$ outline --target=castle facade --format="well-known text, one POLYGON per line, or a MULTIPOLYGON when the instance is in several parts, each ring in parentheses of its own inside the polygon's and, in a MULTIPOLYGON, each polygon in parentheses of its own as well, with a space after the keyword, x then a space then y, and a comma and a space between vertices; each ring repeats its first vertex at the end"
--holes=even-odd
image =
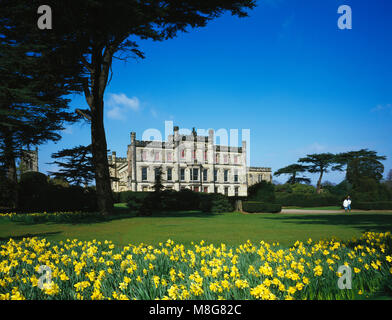
POLYGON ((156 175, 162 172, 162 183, 165 189, 173 189, 178 191, 182 189, 190 189, 196 192, 215 193, 220 193, 230 196, 246 196, 249 186, 263 180, 268 181, 272 180, 271 168, 257 167, 247 167, 246 156, 246 141, 242 141, 242 147, 223 146, 214 144, 214 130, 209 130, 209 136, 198 136, 195 130, 189 135, 183 135, 179 133, 179 127, 175 126, 173 134, 169 135, 166 142, 136 140, 136 132, 131 132, 131 143, 128 147, 126 158, 116 157, 116 151, 109 156, 110 172, 113 178, 112 189, 117 192, 129 190, 134 191, 153 191, 156 175))

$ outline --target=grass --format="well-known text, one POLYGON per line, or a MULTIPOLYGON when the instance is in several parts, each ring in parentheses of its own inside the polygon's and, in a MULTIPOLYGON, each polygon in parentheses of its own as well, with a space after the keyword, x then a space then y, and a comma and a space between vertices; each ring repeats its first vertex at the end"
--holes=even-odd
POLYGON ((308 214, 304 213, 288 214, 242 214, 238 213, 206 214, 198 211, 165 213, 148 217, 137 217, 129 213, 124 204, 117 204, 116 209, 116 215, 104 221, 89 221, 75 224, 69 223, 55 223, 51 222, 34 224, 28 224, 0 219, 0 241, 12 238, 20 238, 32 236, 44 237, 50 240, 78 239, 83 240, 111 240, 116 244, 120 245, 145 243, 155 245, 170 238, 176 242, 188 245, 203 240, 208 243, 234 245, 238 245, 247 241, 248 239, 255 243, 262 241, 273 243, 277 242, 285 246, 292 245, 296 240, 305 241, 310 238, 316 240, 328 238, 335 236, 343 240, 359 237, 363 232, 370 231, 379 232, 392 231, 392 213, 357 213, 353 212, 349 214, 308 214))

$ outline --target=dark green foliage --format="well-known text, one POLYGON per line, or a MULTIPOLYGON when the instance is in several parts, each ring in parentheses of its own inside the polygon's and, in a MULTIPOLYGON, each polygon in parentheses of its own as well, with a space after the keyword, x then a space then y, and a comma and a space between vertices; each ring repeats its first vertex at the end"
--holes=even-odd
POLYGON ((304 171, 305 173, 308 168, 309 167, 301 165, 299 164, 294 164, 287 166, 278 170, 274 173, 275 176, 279 176, 283 174, 288 175, 290 175, 290 177, 286 183, 290 184, 301 183, 310 183, 310 179, 305 177, 297 177, 298 173, 303 173, 304 171))
POLYGON ((179 210, 199 210, 200 193, 194 192, 188 189, 184 189, 179 191, 176 193, 176 200, 179 210))
POLYGON ((341 198, 345 198, 347 195, 351 195, 352 193, 352 186, 347 180, 343 180, 342 182, 336 185, 328 184, 323 184, 322 188, 325 193, 326 190, 329 194, 341 197, 341 198))
POLYGON ((331 206, 335 206, 339 205, 343 202, 343 198, 339 196, 327 194, 328 195, 320 194, 294 194, 296 193, 287 194, 277 193, 276 198, 276 202, 284 206, 312 207, 331 206))
POLYGON ((333 170, 341 170, 341 165, 338 163, 337 156, 331 153, 322 153, 320 154, 310 154, 305 157, 299 159, 298 162, 308 164, 307 171, 311 173, 319 173, 319 177, 317 183, 317 190, 316 188, 317 193, 321 193, 321 186, 323 175, 329 172, 330 168, 333 170))
POLYGON ((354 189, 360 187, 361 179, 368 178, 372 179, 378 182, 382 179, 382 175, 384 170, 384 165, 380 162, 387 159, 385 156, 379 156, 376 151, 366 149, 362 149, 358 151, 354 151, 343 153, 338 154, 337 157, 339 163, 341 167, 346 166, 346 180, 352 184, 354 189))
POLYGON ((48 191, 49 191, 49 187, 48 180, 47 176, 41 173, 37 172, 27 172, 22 174, 20 179, 19 186, 18 208, 22 209, 31 210, 43 211, 47 209, 47 204, 50 198, 48 191))
POLYGON ((199 207, 203 212, 214 213, 232 212, 234 210, 233 205, 229 198, 226 196, 222 194, 214 193, 210 193, 212 194, 200 194, 200 203, 199 207))
POLYGON ((352 209, 365 210, 392 210, 392 201, 381 201, 365 202, 353 201, 352 204, 352 209))
POLYGON ((281 212, 282 206, 279 204, 266 203, 262 202, 252 201, 243 201, 243 211, 247 212, 248 213, 277 213, 281 212))
POLYGON ((46 175, 38 172, 28 172, 21 175, 21 180, 19 184, 18 211, 29 212, 40 212, 44 211, 48 212, 65 211, 84 211, 84 212, 97 210, 96 199, 96 193, 94 189, 75 186, 64 186, 57 184, 48 183, 48 179, 46 175))
POLYGON ((50 175, 56 178, 65 180, 69 183, 78 185, 82 185, 82 184, 86 186, 94 180, 94 168, 92 160, 91 149, 91 145, 87 146, 80 145, 70 149, 64 149, 52 154, 51 157, 54 159, 65 159, 62 161, 57 160, 51 163, 57 165, 60 169, 56 172, 49 172, 50 175))
POLYGON ((119 203, 127 203, 132 200, 143 200, 148 196, 149 192, 143 192, 125 191, 121 191, 123 192, 119 192, 119 203))
POLYGON ((9 208, 14 207, 16 206, 17 198, 17 192, 18 188, 17 184, 13 181, 0 174, 0 207, 4 207, 9 208))
POLYGON ((84 188, 77 186, 73 186, 65 187, 58 185, 49 185, 48 192, 48 199, 45 205, 45 211, 50 212, 64 212, 69 211, 73 212, 77 211, 90 212, 97 210, 96 197, 95 190, 88 188, 84 188))
POLYGON ((120 198, 120 192, 113 192, 113 197, 112 195, 114 203, 121 203, 120 198))
POLYGON ((275 201, 275 191, 274 186, 271 182, 262 181, 258 183, 253 185, 248 188, 248 198, 249 200, 258 201, 269 203, 274 203, 275 201))
MULTIPOLYGON (((65 84, 72 85, 79 84, 89 107, 92 138, 92 151, 98 200, 98 204, 103 215, 112 214, 113 208, 108 160, 106 156, 107 145, 104 127, 104 94, 112 75, 112 61, 116 58, 126 59, 130 57, 144 58, 144 54, 139 48, 137 41, 142 40, 162 41, 176 37, 181 32, 187 32, 193 28, 205 27, 209 22, 227 13, 240 17, 248 17, 248 11, 257 5, 254 0, 175 1, 171 0, 161 1, 109 0, 93 1, 89 0, 69 1, 48 0, 45 4, 50 6, 54 14, 53 30, 41 30, 36 27, 37 9, 43 2, 36 0, 30 0, 29 5, 21 0, 3 0, 0 13, 0 26, 4 41, 13 41, 21 45, 36 45, 34 52, 40 54, 40 47, 51 48, 50 53, 61 62, 61 68, 69 72, 69 77, 64 79, 65 84)), ((53 73, 61 78, 63 73, 53 73)))
POLYGON ((134 192, 128 191, 120 193, 120 201, 127 199, 126 203, 131 210, 140 215, 148 215, 159 212, 178 211, 201 210, 204 212, 210 212, 214 213, 223 212, 229 212, 233 211, 233 203, 227 196, 220 194, 207 194, 195 192, 185 189, 180 191, 170 190, 164 190, 158 194, 155 192, 134 192))

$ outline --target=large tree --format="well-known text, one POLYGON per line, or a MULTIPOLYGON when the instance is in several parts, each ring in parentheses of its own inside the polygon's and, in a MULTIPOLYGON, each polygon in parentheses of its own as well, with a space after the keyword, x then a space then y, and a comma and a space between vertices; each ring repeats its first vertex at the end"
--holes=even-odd
POLYGON ((287 166, 277 170, 274 174, 275 176, 286 175, 290 175, 290 176, 286 183, 292 184, 301 183, 310 183, 311 179, 304 177, 298 177, 298 174, 301 173, 308 171, 308 167, 300 164, 293 164, 288 166, 287 166))
POLYGON ((323 153, 319 154, 311 154, 299 159, 298 162, 308 164, 308 172, 313 173, 318 173, 319 175, 316 188, 316 192, 319 193, 321 192, 322 180, 324 174, 329 172, 330 169, 335 170, 340 170, 340 166, 338 164, 336 159, 336 155, 329 153, 323 153))
POLYGON ((87 186, 93 181, 94 177, 94 169, 91 152, 91 146, 84 146, 80 145, 70 149, 63 149, 57 152, 58 153, 53 153, 51 157, 56 160, 49 164, 54 164, 58 166, 59 170, 55 172, 49 172, 50 175, 56 179, 64 180, 71 184, 82 185, 87 186))
POLYGON ((360 150, 341 153, 336 156, 337 160, 342 168, 346 167, 346 180, 352 184, 354 188, 358 187, 362 179, 371 179, 379 183, 382 178, 384 170, 384 166, 381 161, 386 160, 386 156, 382 156, 378 155, 376 151, 365 149, 360 150))
POLYGON ((64 55, 78 65, 82 64, 86 73, 83 83, 84 93, 90 112, 91 122, 91 141, 99 208, 102 214, 111 214, 113 206, 108 163, 106 155, 107 147, 103 118, 104 112, 104 94, 110 78, 113 59, 121 56, 122 60, 132 56, 143 58, 145 54, 139 49, 137 41, 141 39, 149 39, 160 41, 175 37, 180 32, 186 32, 191 28, 204 27, 210 21, 227 12, 240 17, 247 17, 246 9, 252 9, 255 5, 255 0, 213 0, 209 1, 189 0, 182 1, 174 0, 152 0, 148 1, 130 0, 82 0, 78 1, 66 0, 49 0, 44 3, 52 8, 53 16, 53 30, 39 30, 35 28, 37 21, 37 9, 43 1, 31 0, 27 8, 25 1, 19 0, 2 0, 5 13, 8 17, 7 26, 14 29, 18 41, 35 41, 46 45, 51 44, 56 48, 60 48, 64 55))
POLYGON ((0 15, 0 74, 1 78, 0 85, 0 159, 1 165, 8 179, 16 183, 17 177, 15 159, 28 155, 23 151, 27 147, 37 145, 50 141, 58 141, 61 137, 59 131, 64 129, 64 122, 73 122, 77 120, 77 115, 67 109, 69 100, 63 97, 75 89, 73 85, 68 84, 67 71, 63 72, 59 69, 58 59, 52 54, 54 49, 41 45, 22 43, 18 43, 6 36, 10 31, 5 24, 4 17, 0 15), (41 54, 36 54, 33 50, 39 50, 41 54))

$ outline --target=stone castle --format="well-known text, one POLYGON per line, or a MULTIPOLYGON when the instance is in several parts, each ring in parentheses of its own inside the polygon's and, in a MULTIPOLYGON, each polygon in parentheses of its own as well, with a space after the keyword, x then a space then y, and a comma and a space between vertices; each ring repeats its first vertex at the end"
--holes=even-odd
POLYGON ((246 141, 242 141, 242 147, 223 146, 214 144, 214 130, 209 130, 209 136, 198 136, 195 130, 189 135, 180 135, 178 126, 175 126, 173 134, 169 135, 166 142, 136 140, 136 133, 131 131, 131 143, 128 147, 126 158, 116 157, 116 151, 108 158, 110 166, 111 176, 115 178, 112 182, 112 189, 117 192, 129 190, 134 191, 153 191, 156 175, 161 171, 162 185, 167 189, 173 189, 178 191, 182 189, 190 189, 196 192, 215 193, 220 193, 230 196, 247 196, 248 187, 263 180, 272 181, 271 168, 257 167, 247 167, 246 156, 246 141))

